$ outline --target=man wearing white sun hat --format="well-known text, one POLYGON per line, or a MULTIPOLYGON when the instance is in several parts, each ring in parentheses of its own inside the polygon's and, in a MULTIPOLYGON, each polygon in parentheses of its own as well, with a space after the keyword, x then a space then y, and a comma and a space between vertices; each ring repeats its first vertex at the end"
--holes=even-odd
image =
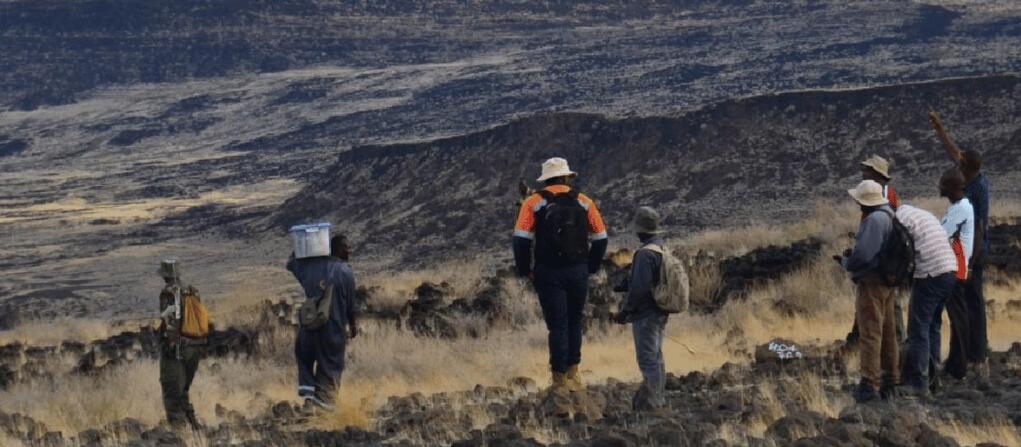
POLYGON ((898 351, 894 313, 895 288, 889 287, 880 273, 880 259, 882 250, 894 229, 893 212, 880 184, 872 180, 865 180, 847 192, 859 204, 864 215, 855 238, 855 246, 841 257, 837 256, 839 262, 850 273, 857 286, 856 295, 856 314, 861 335, 860 361, 862 380, 854 397, 861 402, 872 400, 880 396, 880 386, 885 391, 899 385, 898 351))
POLYGON ((577 175, 563 158, 550 158, 543 163, 541 176, 536 180, 544 184, 544 188, 525 199, 520 209, 513 235, 513 246, 517 275, 531 279, 537 292, 549 333, 550 366, 552 371, 554 391, 580 391, 583 386, 578 370, 581 357, 582 329, 582 316, 586 301, 588 276, 597 271, 600 266, 608 244, 607 231, 595 202, 571 187, 570 183, 577 175), (534 242, 535 249, 533 266, 532 246, 534 242))

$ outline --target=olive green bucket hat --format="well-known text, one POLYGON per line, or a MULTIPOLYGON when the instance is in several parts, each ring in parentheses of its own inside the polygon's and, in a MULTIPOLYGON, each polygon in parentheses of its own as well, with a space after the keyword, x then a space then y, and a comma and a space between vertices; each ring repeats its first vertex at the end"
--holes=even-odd
POLYGON ((181 267, 179 261, 175 258, 168 258, 161 261, 160 266, 156 273, 164 278, 181 278, 181 267))
POLYGON ((635 232, 641 234, 652 234, 654 235, 664 233, 660 228, 660 222, 661 218, 659 213, 651 207, 644 206, 637 209, 633 221, 632 226, 635 232))

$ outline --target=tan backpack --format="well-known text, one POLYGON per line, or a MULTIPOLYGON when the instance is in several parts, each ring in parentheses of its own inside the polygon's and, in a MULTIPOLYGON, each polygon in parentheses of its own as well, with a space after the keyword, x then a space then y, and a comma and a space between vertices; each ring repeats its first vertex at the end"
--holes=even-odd
POLYGON ((686 272, 683 262, 666 249, 656 245, 650 244, 642 248, 660 254, 662 258, 658 284, 653 288, 653 298, 659 308, 663 311, 669 313, 680 313, 686 311, 689 306, 689 278, 686 272))
POLYGON ((320 292, 317 296, 307 297, 305 302, 300 306, 298 317, 300 327, 307 330, 315 330, 324 326, 329 322, 331 311, 333 292, 333 285, 324 281, 319 282, 320 292))

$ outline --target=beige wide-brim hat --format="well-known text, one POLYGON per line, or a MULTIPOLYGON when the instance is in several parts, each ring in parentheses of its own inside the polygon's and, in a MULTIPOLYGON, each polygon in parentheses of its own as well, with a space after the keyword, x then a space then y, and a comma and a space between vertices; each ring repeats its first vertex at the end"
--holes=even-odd
POLYGON ((888 204, 888 200, 883 195, 883 187, 878 183, 872 180, 865 180, 858 184, 855 188, 848 190, 849 195, 858 203, 865 206, 879 206, 888 204))
POLYGON ((864 167, 869 167, 871 168, 887 179, 891 179, 891 176, 889 174, 889 162, 882 157, 876 155, 872 155, 867 159, 860 164, 864 167))
POLYGON ((570 170, 567 160, 557 157, 546 160, 542 165, 542 174, 536 181, 543 182, 552 178, 563 177, 574 177, 578 174, 570 170))

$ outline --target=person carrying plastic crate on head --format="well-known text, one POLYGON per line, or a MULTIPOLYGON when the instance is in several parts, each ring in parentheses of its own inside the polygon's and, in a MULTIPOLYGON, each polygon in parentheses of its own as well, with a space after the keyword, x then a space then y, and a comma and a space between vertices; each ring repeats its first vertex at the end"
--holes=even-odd
MULTIPOLYGON (((295 353, 298 369, 298 394, 304 401, 304 408, 308 411, 317 408, 331 411, 335 409, 335 398, 345 364, 345 354, 348 338, 355 338, 358 333, 354 303, 355 295, 355 281, 353 272, 348 263, 351 251, 347 238, 341 234, 330 238, 327 251, 325 244, 305 241, 301 233, 309 234, 304 227, 295 227, 296 253, 292 253, 286 267, 299 282, 304 290, 306 299, 299 310, 299 324, 295 344, 295 353)), ((316 231, 328 231, 328 227, 316 231)))

